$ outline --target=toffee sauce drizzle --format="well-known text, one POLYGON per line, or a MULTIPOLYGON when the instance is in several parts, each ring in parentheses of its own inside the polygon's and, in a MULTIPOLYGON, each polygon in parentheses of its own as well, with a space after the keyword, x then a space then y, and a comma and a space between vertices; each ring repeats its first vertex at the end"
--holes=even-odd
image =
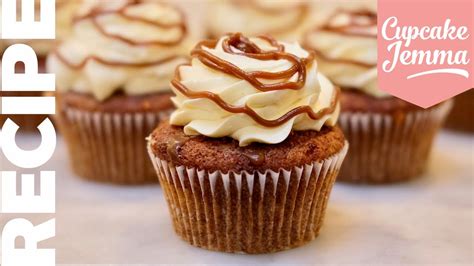
MULTIPOLYGON (((312 53, 306 58, 300 58, 284 51, 284 47, 271 37, 260 37, 268 42, 277 49, 273 51, 263 51, 254 43, 240 33, 229 35, 229 37, 222 43, 224 51, 232 54, 236 54, 265 61, 285 59, 295 64, 292 67, 284 71, 272 73, 259 71, 247 72, 240 69, 231 63, 216 57, 202 48, 202 46, 209 47, 215 47, 217 44, 217 40, 209 41, 205 41, 198 44, 191 53, 193 57, 196 57, 207 66, 233 76, 246 80, 258 90, 262 92, 288 89, 297 90, 301 89, 305 85, 306 79, 306 66, 310 64, 314 61, 314 54, 312 53), (262 84, 257 78, 270 79, 282 79, 291 77, 298 72, 298 82, 285 81, 272 84, 262 84), (234 53, 234 49, 240 51, 234 53)), ((301 106, 291 110, 279 118, 272 120, 264 119, 248 106, 236 106, 228 104, 216 94, 206 91, 191 91, 185 86, 181 82, 179 67, 175 71, 175 76, 171 83, 178 91, 187 97, 192 99, 201 98, 206 98, 214 102, 226 111, 233 113, 242 113, 246 114, 258 123, 266 127, 276 127, 285 123, 294 117, 303 114, 307 114, 311 119, 316 120, 334 112, 337 106, 340 92, 337 87, 330 106, 315 113, 310 106, 301 106)))
POLYGON ((369 10, 356 10, 352 11, 346 10, 339 10, 329 18, 329 22, 330 21, 340 14, 345 14, 349 15, 350 20, 348 24, 343 26, 333 26, 328 23, 322 26, 319 30, 334 32, 344 35, 360 37, 377 38, 377 34, 362 32, 353 31, 352 29, 363 29, 368 27, 377 26, 377 14, 369 10), (360 23, 357 21, 357 17, 362 17, 368 19, 368 23, 360 23))
MULTIPOLYGON (((330 21, 338 15, 342 13, 350 15, 350 21, 347 25, 341 26, 333 26, 328 23, 320 27, 315 29, 314 31, 323 31, 336 33, 341 35, 358 37, 369 38, 377 38, 376 34, 352 31, 351 29, 356 28, 361 28, 375 26, 377 25, 377 16, 374 12, 367 10, 357 10, 353 11, 345 10, 339 10, 327 20, 330 21), (355 17, 364 17, 369 19, 369 24, 359 24, 355 17)), ((355 60, 347 59, 338 59, 327 56, 319 50, 311 48, 318 56, 326 61, 338 63, 354 64, 358 66, 367 68, 371 68, 376 66, 376 64, 366 63, 355 60)), ((307 47, 311 47, 309 40, 309 35, 313 32, 308 32, 305 37, 304 46, 307 47)))
MULTIPOLYGON (((164 23, 130 15, 126 13, 128 8, 134 5, 147 2, 143 0, 130 0, 122 7, 117 10, 106 10, 94 9, 87 14, 74 19, 74 23, 77 23, 82 20, 91 19, 94 26, 101 34, 109 38, 117 40, 128 44, 132 46, 173 46, 179 44, 186 37, 187 31, 184 14, 178 9, 174 9, 179 13, 181 18, 179 23, 169 24, 164 23), (130 21, 138 22, 160 28, 169 29, 177 27, 181 30, 181 35, 177 40, 169 41, 138 41, 115 34, 109 33, 102 27, 98 21, 98 18, 110 14, 118 15, 130 21)), ((148 67, 155 66, 169 62, 179 58, 188 58, 183 56, 174 55, 158 60, 147 62, 133 63, 109 60, 93 55, 88 56, 78 63, 69 62, 56 48, 52 53, 63 63, 72 69, 82 69, 90 61, 95 61, 107 66, 126 67, 148 67)))

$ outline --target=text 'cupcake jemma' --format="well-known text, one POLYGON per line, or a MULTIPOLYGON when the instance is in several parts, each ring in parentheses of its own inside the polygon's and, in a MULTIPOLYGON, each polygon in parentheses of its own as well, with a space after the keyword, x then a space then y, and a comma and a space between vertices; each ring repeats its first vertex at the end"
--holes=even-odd
POLYGON ((317 71, 317 64, 313 54, 302 49, 299 45, 279 42, 269 37, 248 38, 238 33, 225 36, 218 40, 200 42, 191 53, 193 58, 190 64, 179 67, 171 86, 176 95, 173 99, 177 109, 172 115, 170 121, 173 125, 184 126, 184 132, 188 135, 204 135, 210 137, 231 137, 239 141, 240 146, 246 146, 253 142, 273 144, 283 142, 293 130, 319 130, 325 125, 332 126, 336 123, 339 111, 338 98, 338 89, 332 85, 330 81, 317 71))

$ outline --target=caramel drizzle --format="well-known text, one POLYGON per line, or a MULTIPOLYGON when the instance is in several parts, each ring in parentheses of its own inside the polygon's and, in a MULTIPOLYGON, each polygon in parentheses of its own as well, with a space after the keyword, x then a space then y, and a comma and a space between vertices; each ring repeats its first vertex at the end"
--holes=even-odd
POLYGON ((297 18, 293 23, 291 23, 284 27, 280 27, 279 29, 269 31, 263 33, 271 35, 282 34, 291 30, 297 27, 306 17, 309 13, 309 4, 303 1, 294 7, 290 9, 277 9, 264 7, 255 0, 233 0, 232 3, 238 6, 242 5, 246 5, 251 7, 257 11, 268 14, 276 16, 280 15, 285 14, 293 10, 297 10, 298 13, 297 18))
MULTIPOLYGON (((348 25, 340 26, 332 26, 328 23, 320 27, 315 29, 315 31, 324 31, 336 33, 341 35, 368 38, 377 38, 377 35, 371 34, 372 33, 355 32, 350 29, 357 28, 361 28, 366 27, 377 26, 377 16, 374 12, 367 10, 350 11, 348 10, 340 10, 335 12, 328 20, 329 22, 333 19, 338 15, 342 13, 350 15, 350 22, 348 25), (359 24, 355 17, 362 17, 360 16, 369 18, 369 24, 359 24)), ((313 32, 308 32, 305 37, 304 43, 304 47, 311 47, 310 50, 313 50, 318 57, 326 61, 337 63, 351 64, 366 68, 372 68, 376 66, 376 64, 367 63, 355 60, 347 59, 340 59, 329 57, 319 50, 311 46, 309 39, 309 35, 313 32)))
MULTIPOLYGON (((289 69, 284 71, 272 73, 259 71, 247 72, 240 69, 231 63, 216 57, 201 47, 215 47, 218 41, 205 41, 198 44, 191 53, 193 57, 197 58, 207 66, 211 68, 242 79, 247 81, 260 91, 272 91, 288 89, 299 90, 305 85, 306 79, 306 66, 310 64, 314 61, 314 56, 311 52, 307 58, 300 58, 285 52, 284 46, 280 45, 273 39, 269 37, 259 37, 271 43, 270 44, 277 49, 273 51, 263 51, 254 43, 240 33, 236 33, 228 37, 223 43, 223 50, 229 53, 248 57, 265 61, 285 59, 295 64, 289 69), (298 82, 293 82, 285 81, 272 84, 264 84, 257 80, 257 78, 270 79, 282 79, 291 77, 298 72, 298 82), (234 52, 235 49, 241 52, 234 52)), ((339 89, 337 89, 330 106, 315 113, 310 106, 301 106, 291 110, 279 118, 272 120, 264 119, 248 106, 235 106, 227 103, 216 94, 206 91, 191 91, 185 85, 181 83, 180 66, 175 71, 175 77, 171 82, 174 87, 182 94, 191 99, 206 98, 212 101, 225 110, 232 113, 242 113, 247 115, 260 124, 266 127, 276 127, 281 125, 293 118, 301 114, 307 114, 311 119, 316 120, 320 119, 326 115, 333 113, 336 109, 339 97, 339 89)))
POLYGON ((343 35, 371 38, 377 38, 376 34, 364 32, 355 31, 352 29, 363 29, 375 26, 377 26, 377 14, 369 10, 357 10, 353 11, 345 10, 337 10, 328 21, 330 21, 340 14, 345 14, 349 15, 350 21, 347 25, 341 26, 333 26, 328 23, 322 26, 319 30, 333 32, 343 35), (367 24, 358 22, 357 17, 361 17, 369 19, 369 21, 367 24))
MULTIPOLYGON (((95 27, 105 36, 128 44, 134 46, 172 46, 181 42, 184 38, 187 31, 184 15, 179 9, 175 9, 181 14, 181 23, 173 24, 167 24, 139 17, 132 16, 125 13, 128 7, 145 2, 144 0, 131 0, 118 10, 104 10, 94 9, 89 13, 83 16, 74 19, 74 23, 87 19, 91 19, 95 27), (169 42, 155 41, 150 41, 142 42, 126 38, 122 36, 108 33, 103 28, 97 20, 97 18, 109 14, 117 14, 131 21, 137 21, 146 24, 167 29, 175 27, 181 28, 182 34, 178 40, 169 42)), ((56 49, 51 53, 54 55, 64 64, 72 69, 78 70, 84 68, 89 61, 95 61, 101 64, 113 67, 129 67, 134 68, 151 67, 167 63, 180 58, 188 58, 184 56, 173 55, 162 59, 146 62, 133 63, 127 62, 107 60, 94 55, 88 56, 78 63, 73 63, 69 61, 60 53, 58 49, 56 49)))
MULTIPOLYGON (((93 9, 87 14, 74 19, 74 23, 87 19, 91 19, 94 26, 100 33, 109 38, 115 39, 133 46, 173 46, 183 41, 187 33, 187 28, 185 22, 185 16, 180 9, 175 9, 180 15, 180 22, 167 24, 159 21, 155 21, 140 17, 134 16, 127 14, 127 9, 132 6, 146 2, 143 0, 131 0, 118 10, 101 10, 97 8, 93 9), (156 40, 152 41, 139 41, 127 38, 120 35, 107 32, 98 21, 98 18, 112 14, 117 15, 129 21, 138 22, 155 27, 166 29, 179 28, 181 33, 178 39, 170 41, 160 41, 156 40)), ((164 3, 160 3, 161 5, 165 5, 164 3)))

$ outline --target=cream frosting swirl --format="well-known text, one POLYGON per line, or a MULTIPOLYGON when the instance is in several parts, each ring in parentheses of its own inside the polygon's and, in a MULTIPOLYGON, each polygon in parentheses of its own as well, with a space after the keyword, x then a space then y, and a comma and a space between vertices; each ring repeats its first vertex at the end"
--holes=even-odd
POLYGON ((169 90, 169 81, 172 77, 176 66, 186 60, 186 52, 189 47, 185 19, 180 10, 171 5, 152 1, 140 0, 136 1, 128 0, 118 0, 114 1, 86 1, 81 8, 74 23, 74 33, 52 53, 48 60, 48 70, 56 74, 57 87, 59 91, 66 91, 71 90, 91 94, 99 100, 105 100, 117 91, 121 90, 130 95, 160 92, 169 90))
POLYGON ((190 64, 179 67, 175 78, 172 82, 172 88, 176 95, 172 100, 178 109, 171 116, 170 121, 172 125, 184 126, 184 132, 188 135, 204 135, 210 137, 230 137, 239 141, 240 146, 246 146, 253 142, 272 144, 279 143, 285 140, 292 130, 320 130, 324 125, 334 126, 339 115, 338 90, 325 76, 318 72, 317 64, 312 54, 303 49, 296 43, 285 43, 277 42, 267 37, 252 38, 248 39, 239 34, 224 36, 217 42, 198 44, 193 53, 193 58, 190 64))
POLYGON ((377 97, 386 97, 388 94, 378 89, 377 82, 377 18, 376 13, 366 10, 337 10, 334 15, 329 18, 326 24, 314 30, 307 33, 305 41, 306 46, 316 51, 321 72, 328 76, 333 82, 343 88, 357 89, 367 94, 377 97))
POLYGON ((209 33, 213 36, 221 36, 229 32, 241 32, 249 36, 254 36, 262 34, 269 34, 279 39, 291 41, 296 40, 307 28, 310 24, 309 21, 311 16, 309 11, 310 7, 309 3, 293 1, 255 0, 219 0, 211 2, 211 11, 208 18, 208 27, 209 33))

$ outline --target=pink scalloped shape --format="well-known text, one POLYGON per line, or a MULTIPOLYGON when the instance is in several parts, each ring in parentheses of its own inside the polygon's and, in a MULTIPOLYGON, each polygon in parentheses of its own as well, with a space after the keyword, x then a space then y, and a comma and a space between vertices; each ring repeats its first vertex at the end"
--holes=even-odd
POLYGON ((474 87, 473 71, 474 49, 473 35, 474 31, 474 0, 446 0, 442 1, 420 0, 378 0, 378 78, 379 88, 397 97, 424 108, 427 108, 444 101, 474 87), (427 26, 432 30, 434 26, 441 26, 442 38, 445 32, 449 33, 456 29, 451 35, 454 39, 448 38, 423 40, 419 38, 413 39, 408 47, 404 47, 404 42, 397 48, 398 44, 394 44, 399 39, 389 40, 395 35, 396 27, 390 27, 394 21, 394 16, 397 20, 396 25, 400 27, 409 26, 420 28, 427 26), (443 64, 440 60, 429 63, 425 60, 418 61, 419 57, 414 56, 413 50, 423 51, 426 57, 430 51, 432 57, 438 50, 452 51, 453 59, 457 56, 458 60, 454 60, 450 63, 446 59, 443 64), (402 56, 409 60, 416 58, 415 64, 403 64, 402 56), (462 26, 466 27, 467 32, 462 35, 462 26), (448 18, 450 27, 444 27, 448 18), (385 22, 387 26, 385 31, 383 35, 383 26, 385 22), (463 51, 467 51, 463 61, 463 51), (391 68, 392 62, 396 62, 395 66, 391 68), (399 50, 398 58, 396 55, 399 50))

